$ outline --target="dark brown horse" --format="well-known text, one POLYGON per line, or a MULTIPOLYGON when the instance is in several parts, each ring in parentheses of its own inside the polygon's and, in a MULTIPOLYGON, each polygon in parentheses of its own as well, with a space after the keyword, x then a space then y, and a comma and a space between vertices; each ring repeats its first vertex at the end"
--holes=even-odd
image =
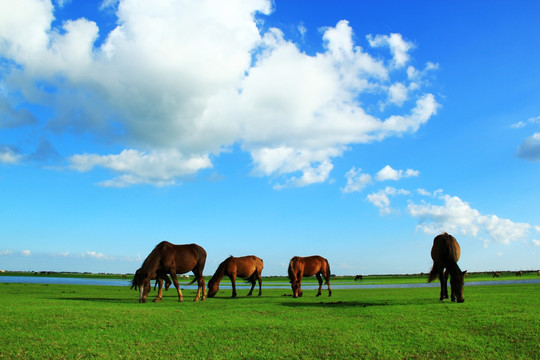
POLYGON ((252 284, 251 290, 249 291, 248 296, 251 296, 257 280, 259 284, 259 292, 258 296, 261 296, 262 290, 261 276, 263 268, 263 260, 256 256, 250 255, 252 256, 236 257, 231 256, 221 263, 213 276, 208 283, 208 297, 214 297, 219 290, 219 284, 223 277, 227 275, 230 279, 232 284, 232 297, 237 297, 236 286, 236 278, 239 277, 248 281, 252 284))
POLYGON ((332 293, 329 282, 331 273, 329 264, 327 260, 320 256, 299 257, 295 256, 290 261, 288 269, 288 275, 292 289, 294 298, 301 297, 303 293, 301 289, 302 277, 316 276, 319 284, 317 296, 321 296, 322 284, 321 274, 325 278, 325 283, 328 287, 329 295, 330 297, 332 293))
POLYGON ((448 277, 450 274, 451 295, 451 299, 454 303, 457 299, 458 303, 464 302, 463 292, 464 284, 464 276, 466 271, 462 272, 457 264, 460 257, 460 247, 455 238, 447 233, 443 233, 435 237, 431 252, 431 256, 433 260, 433 266, 428 278, 428 283, 434 280, 438 277, 441 285, 440 300, 448 299, 447 284, 448 277))
POLYGON ((363 276, 361 275, 356 275, 354 279, 354 281, 360 280, 361 281, 363 280, 363 276))
POLYGON ((498 272, 494 272, 492 277, 495 278, 499 278, 500 277, 500 273, 498 272))
POLYGON ((523 271, 518 271, 514 274, 518 277, 521 277, 523 273, 523 271))
POLYGON ((182 274, 193 270, 195 277, 191 283, 197 282, 198 286, 195 301, 199 301, 202 289, 202 300, 206 299, 206 291, 203 273, 207 255, 205 250, 197 244, 181 245, 176 245, 163 241, 157 245, 144 261, 141 268, 137 270, 133 279, 131 288, 139 289, 140 295, 139 302, 144 303, 150 290, 150 280, 156 278, 159 285, 157 297, 152 301, 156 302, 162 300, 162 286, 164 277, 169 273, 178 292, 179 302, 183 301, 183 296, 177 278, 176 274, 182 274))

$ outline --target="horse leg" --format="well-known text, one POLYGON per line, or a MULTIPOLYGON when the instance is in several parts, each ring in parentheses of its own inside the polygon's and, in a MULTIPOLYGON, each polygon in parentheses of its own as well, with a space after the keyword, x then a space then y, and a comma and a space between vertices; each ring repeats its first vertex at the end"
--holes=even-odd
POLYGON ((176 270, 174 270, 170 272, 170 273, 172 280, 177 290, 178 296, 178 300, 179 302, 183 302, 183 297, 179 284, 176 274, 176 270))
POLYGON ((232 286, 232 298, 237 297, 236 284, 236 274, 232 273, 234 274, 231 274, 230 278, 232 286))
POLYGON ((315 296, 321 296, 322 292, 322 281, 321 274, 319 273, 317 273, 316 276, 317 279, 319 284, 318 291, 317 295, 315 296))
POLYGON ((259 296, 263 295, 262 294, 262 285, 261 276, 262 275, 258 274, 259 291, 258 297, 259 296))
POLYGON ((201 290, 202 288, 202 300, 204 301, 206 298, 206 288, 205 284, 204 277, 201 270, 197 267, 197 268, 193 270, 193 272, 197 280, 198 287, 196 295, 194 301, 198 301, 200 300, 201 290))
POLYGON ((447 273, 445 273, 443 268, 442 267, 439 271, 439 277, 441 289, 440 294, 440 300, 443 301, 443 300, 448 298, 447 287, 447 273))
POLYGON ((327 278, 325 277, 326 284, 328 287, 329 295, 327 296, 331 297, 332 293, 330 285, 330 280, 329 282, 330 278, 329 277, 327 278))
POLYGON ((159 302, 162 300, 163 286, 163 282, 162 278, 159 277, 159 274, 156 279, 156 283, 158 286, 158 292, 157 297, 152 301, 155 302, 159 302))
POLYGON ((303 276, 303 271, 298 273, 298 290, 297 297, 302 297, 303 293, 303 291, 301 289, 301 284, 303 276))
POLYGON ((250 291, 249 290, 248 296, 251 296, 253 292, 253 290, 256 284, 256 281, 254 277, 252 276, 250 280, 250 281, 252 285, 250 291))

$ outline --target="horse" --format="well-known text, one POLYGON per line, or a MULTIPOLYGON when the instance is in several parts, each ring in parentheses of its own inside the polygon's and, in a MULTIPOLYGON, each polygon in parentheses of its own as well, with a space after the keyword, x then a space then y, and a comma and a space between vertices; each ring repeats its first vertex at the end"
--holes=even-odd
POLYGON ((354 279, 354 281, 361 280, 359 281, 363 281, 363 276, 361 275, 356 275, 354 279))
POLYGON ((500 274, 499 272, 494 272, 492 277, 495 278, 499 278, 500 274))
POLYGON ((233 298, 237 296, 236 287, 236 278, 239 277, 246 280, 252 284, 251 290, 249 291, 248 296, 251 296, 257 280, 259 284, 259 291, 258 296, 262 295, 261 275, 263 268, 263 260, 253 255, 240 257, 230 256, 219 265, 215 273, 208 283, 208 297, 214 297, 219 290, 219 284, 223 277, 227 275, 230 279, 232 284, 232 296, 233 298))
POLYGON ((290 261, 288 269, 288 275, 292 289, 294 298, 300 297, 304 294, 301 289, 301 282, 303 277, 316 276, 319 284, 317 296, 321 296, 322 280, 321 276, 325 278, 325 283, 328 287, 329 295, 330 297, 332 293, 330 286, 330 279, 331 273, 329 264, 326 258, 319 256, 299 257, 295 256, 290 261))
POLYGON ((521 277, 523 273, 522 271, 518 271, 515 273, 516 277, 521 277))
POLYGON ((150 290, 150 280, 156 278, 159 284, 157 297, 152 301, 157 302, 162 300, 162 286, 163 280, 169 273, 177 290, 179 303, 183 301, 183 297, 176 274, 182 274, 193 270, 195 277, 191 284, 197 281, 198 287, 194 301, 198 301, 201 297, 201 289, 202 291, 202 300, 206 299, 206 289, 203 274, 207 253, 202 247, 196 244, 176 245, 166 241, 163 241, 156 246, 144 261, 140 269, 137 270, 133 279, 131 288, 139 289, 139 302, 144 303, 150 290))
POLYGON ((448 299, 447 285, 448 275, 450 275, 451 295, 452 302, 464 303, 463 291, 464 285, 464 276, 466 271, 462 272, 457 264, 460 257, 460 246, 454 237, 445 232, 435 237, 431 251, 431 256, 433 260, 433 266, 429 274, 428 283, 434 280, 438 277, 441 285, 440 300, 448 299))

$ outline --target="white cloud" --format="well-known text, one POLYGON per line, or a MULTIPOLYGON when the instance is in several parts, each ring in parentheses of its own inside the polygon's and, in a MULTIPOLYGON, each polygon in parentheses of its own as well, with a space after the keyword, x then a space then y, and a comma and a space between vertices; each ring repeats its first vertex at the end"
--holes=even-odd
POLYGON ((353 166, 345 175, 346 179, 347 177, 347 182, 346 186, 341 190, 345 193, 358 192, 362 191, 364 187, 372 183, 372 179, 371 175, 361 172, 361 169, 357 169, 353 166))
POLYGON ((377 173, 375 177, 378 181, 394 180, 397 181, 403 178, 415 177, 419 176, 419 171, 411 169, 403 170, 396 170, 387 165, 377 173))
POLYGON ((117 155, 104 155, 104 156, 92 154, 74 155, 69 160, 72 168, 79 171, 88 171, 97 166, 108 168, 116 172, 126 174, 101 184, 105 186, 121 187, 136 184, 152 183, 158 185, 166 185, 174 182, 175 177, 193 174, 202 169, 211 167, 210 158, 206 155, 187 157, 175 150, 161 151, 156 151, 149 153, 143 153, 136 150, 125 150, 117 155))
POLYGON ((23 256, 30 256, 31 254, 30 250, 23 250, 19 253, 23 256))
POLYGON ((367 196, 367 200, 375 206, 379 208, 379 212, 382 217, 396 211, 390 207, 390 200, 389 196, 405 195, 409 195, 410 193, 409 191, 402 189, 398 189, 391 187, 386 187, 386 188, 375 193, 373 193, 367 196))
POLYGON ((419 223, 418 228, 429 234, 436 234, 445 231, 451 233, 461 234, 478 238, 484 239, 486 244, 491 241, 499 243, 508 244, 514 241, 525 241, 529 233, 531 225, 524 223, 515 223, 508 219, 502 219, 495 215, 484 215, 459 198, 443 194, 440 194, 437 198, 444 203, 441 205, 434 205, 423 201, 419 204, 410 202, 407 208, 410 215, 418 219, 419 223))
POLYGON ((17 153, 12 149, 8 147, 4 147, 0 146, 0 163, 9 164, 15 164, 19 162, 23 159, 23 158, 24 157, 17 153))
POLYGON ((85 255, 91 258, 92 258, 100 260, 114 260, 114 258, 106 255, 102 253, 100 253, 93 251, 87 251, 85 255))
POLYGON ((518 156, 524 159, 532 161, 540 161, 540 133, 536 133, 531 136, 527 137, 518 148, 517 153, 518 156))
MULTIPOLYGON (((345 19, 325 29, 322 38, 324 51, 309 56, 274 27, 262 34, 257 25, 261 15, 272 12, 272 2, 263 0, 243 1, 150 2, 141 0, 125 0, 118 3, 117 26, 99 47, 95 42, 101 31, 96 23, 85 19, 66 20, 60 29, 51 27, 54 9, 49 2, 22 0, 2 3, 0 14, 0 57, 16 65, 8 68, 7 76, 15 81, 0 85, 8 95, 23 94, 24 101, 53 107, 56 116, 45 124, 57 133, 90 134, 103 141, 128 148, 119 154, 76 154, 69 158, 72 169, 89 171, 98 166, 108 169, 118 177, 101 182, 102 186, 125 186, 144 183, 172 185, 180 178, 211 166, 210 158, 235 144, 252 156, 255 173, 272 177, 278 184, 274 187, 301 186, 328 181, 333 159, 342 155, 351 144, 366 143, 416 131, 436 113, 439 105, 432 94, 415 92, 398 81, 410 72, 406 68, 413 45, 398 34, 368 36, 369 45, 383 50, 376 58, 355 44, 353 29, 345 19), (388 87, 391 102, 400 105, 399 113, 389 112, 377 117, 368 113, 359 99, 363 93, 388 87), (389 50, 386 63, 381 54, 389 50)), ((116 0, 101 1, 101 8, 115 7, 116 0)), ((381 102, 387 101, 386 94, 380 93, 381 102)))
POLYGON ((391 85, 388 92, 389 93, 388 97, 388 102, 391 103, 401 106, 408 98, 408 90, 406 86, 402 83, 398 82, 396 83, 391 85))
POLYGON ((413 44, 404 40, 401 35, 402 34, 393 33, 390 35, 375 35, 377 36, 368 35, 367 38, 369 42, 371 47, 389 47, 390 50, 393 56, 393 66, 398 68, 402 67, 406 65, 410 58, 408 51, 415 47, 413 44))
POLYGON ((12 250, 6 249, 0 251, 0 256, 5 255, 11 255, 13 254, 12 250))
POLYGON ((540 246, 540 240, 533 239, 532 242, 534 246, 540 246))

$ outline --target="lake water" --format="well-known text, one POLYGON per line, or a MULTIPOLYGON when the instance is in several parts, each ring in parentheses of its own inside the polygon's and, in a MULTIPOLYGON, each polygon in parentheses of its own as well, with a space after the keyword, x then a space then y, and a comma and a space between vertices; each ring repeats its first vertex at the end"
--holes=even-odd
MULTIPOLYGON (((131 280, 121 279, 99 279, 77 278, 47 277, 17 276, 0 276, 0 283, 17 283, 40 284, 89 285, 118 286, 131 286, 131 280)), ((409 288, 440 287, 439 282, 431 283, 409 284, 341 284, 331 285, 332 289, 366 289, 389 288, 409 288)), ((515 280, 475 281, 466 282, 465 286, 479 286, 500 285, 523 284, 540 284, 540 279, 528 279, 524 280, 515 280)), ((263 280, 263 287, 266 289, 290 289, 290 283, 274 283, 266 287, 263 280)), ((182 283, 181 281, 179 286, 183 289, 197 289, 196 285, 187 285, 187 282, 182 283)), ((310 284, 304 283, 302 289, 315 289, 319 286, 310 282, 310 284)), ((237 289, 251 288, 250 284, 242 282, 237 284, 237 289)), ((219 289, 231 289, 230 282, 222 282, 219 289)))

